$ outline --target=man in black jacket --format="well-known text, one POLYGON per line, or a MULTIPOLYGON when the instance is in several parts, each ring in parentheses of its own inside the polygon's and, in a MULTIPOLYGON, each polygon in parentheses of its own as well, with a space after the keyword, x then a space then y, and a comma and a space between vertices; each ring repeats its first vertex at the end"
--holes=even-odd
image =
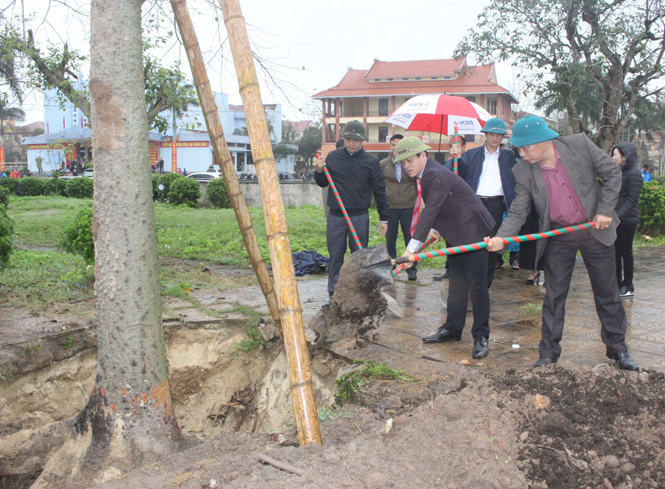
MULTIPOLYGON (((514 151, 500 148, 502 139, 508 132, 504 121, 496 117, 488 120, 482 130, 485 135, 486 141, 483 146, 466 151, 459 161, 458 173, 471 187, 478 196, 496 223, 491 236, 495 235, 501 224, 504 212, 508 210, 515 196, 515 182, 512 169, 516 162, 514 151)), ((497 260, 497 253, 490 253, 488 257, 488 287, 490 287, 494 277, 497 260)))
MULTIPOLYGON (((316 184, 324 188, 330 184, 322 168, 326 165, 363 247, 367 247, 369 235, 369 217, 368 210, 371 205, 371 198, 373 193, 379 214, 381 237, 386 235, 389 212, 385 189, 385 185, 378 158, 366 152, 362 147, 363 141, 367 139, 363 124, 357 120, 346 123, 342 136, 345 146, 317 159, 317 168, 314 174, 316 184)), ((358 249, 333 192, 329 192, 328 199, 329 213, 327 217, 327 243, 329 255, 329 269, 328 292, 331 298, 334 293, 348 244, 352 253, 358 249)))
MULTIPOLYGON (((431 148, 416 137, 406 137, 397 145, 395 161, 402 161, 403 169, 411 176, 421 180, 422 196, 426 206, 421 213, 411 240, 403 256, 414 254, 422 241, 428 240, 428 236, 443 237, 452 247, 481 241, 494 226, 494 220, 473 191, 463 180, 434 160, 427 157, 426 151, 431 148)), ((471 333, 474 339, 473 358, 482 358, 488 355, 489 321, 490 304, 487 283, 487 265, 488 253, 484 248, 475 251, 448 256, 450 279, 446 321, 433 336, 423 338, 423 342, 432 343, 460 340, 465 323, 469 292, 471 297, 474 319, 471 333)))
POLYGON ((643 184, 642 174, 636 166, 637 156, 637 147, 632 143, 627 142, 619 144, 612 149, 612 157, 622 170, 622 183, 621 188, 615 209, 619 222, 617 229, 617 237, 614 244, 615 249, 616 273, 621 298, 629 298, 634 296, 633 273, 634 266, 633 251, 633 240, 639 220, 639 197, 643 184))

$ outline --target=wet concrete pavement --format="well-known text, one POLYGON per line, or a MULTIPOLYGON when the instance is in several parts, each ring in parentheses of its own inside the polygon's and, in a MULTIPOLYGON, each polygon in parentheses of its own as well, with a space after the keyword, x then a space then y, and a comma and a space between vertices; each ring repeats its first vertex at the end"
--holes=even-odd
MULTIPOLYGON (((473 342, 470 331, 472 320, 470 305, 462 341, 438 344, 424 344, 421 338, 435 332, 445 319, 445 301, 449 281, 435 282, 431 277, 441 272, 419 271, 417 282, 406 282, 406 274, 400 274, 394 286, 384 289, 394 297, 405 313, 402 319, 390 315, 373 334, 370 341, 351 340, 334 344, 331 349, 340 355, 352 359, 375 360, 414 375, 428 375, 439 370, 442 362, 468 361, 472 365, 482 370, 495 371, 532 366, 537 359, 540 336, 541 314, 533 311, 541 305, 545 291, 544 286, 526 285, 527 271, 513 271, 506 265, 497 272, 490 294, 491 302, 489 356, 480 360, 472 360, 471 353, 473 342)), ((657 248, 636 249, 635 298, 623 300, 628 320, 627 341, 630 351, 641 367, 665 370, 665 329, 662 324, 665 310, 665 282, 662 277, 665 267, 665 250, 657 248)), ((567 303, 566 321, 562 343, 561 360, 590 365, 606 362, 605 347, 600 338, 600 323, 596 313, 589 279, 582 260, 578 258, 567 303)), ((325 288, 326 280, 311 279, 299 282, 299 287, 305 325, 316 314, 326 297, 325 288)), ((236 289, 235 294, 243 294, 242 289, 236 289)))

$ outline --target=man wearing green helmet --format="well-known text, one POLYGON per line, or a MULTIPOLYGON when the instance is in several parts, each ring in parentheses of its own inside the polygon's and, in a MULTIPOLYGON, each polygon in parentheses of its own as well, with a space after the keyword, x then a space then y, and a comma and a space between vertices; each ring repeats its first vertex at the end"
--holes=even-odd
MULTIPOLYGON (((385 236, 389 214, 384 181, 378 158, 363 150, 363 142, 368 139, 362 122, 355 120, 346 124, 341 135, 344 141, 344 147, 332 151, 325 157, 317 158, 317 168, 314 174, 315 182, 321 187, 327 187, 329 183, 323 169, 326 165, 363 247, 367 247, 369 236, 369 217, 368 210, 371 205, 372 194, 376 202, 379 215, 381 236, 385 236)), ((327 202, 329 209, 326 234, 329 257, 329 270, 328 289, 329 297, 333 296, 348 245, 351 252, 357 251, 357 246, 349 231, 348 226, 333 192, 329 192, 327 202)))
POLYGON ((621 171, 609 156, 595 145, 583 133, 560 138, 540 117, 530 116, 516 121, 509 144, 518 148, 521 158, 514 168, 517 193, 505 219, 495 238, 487 238, 489 251, 500 251, 504 247, 501 237, 516 235, 529 215, 533 201, 539 217, 540 232, 594 220, 594 228, 566 234, 537 242, 537 259, 543 257, 546 276, 546 294, 543 305, 542 338, 539 347, 540 357, 535 367, 556 363, 561 353, 560 341, 563 333, 566 301, 578 251, 580 251, 591 282, 597 313, 601 323, 601 337, 606 346, 606 355, 617 362, 620 368, 626 370, 639 370, 638 366, 629 353, 625 341, 627 321, 616 280, 614 242, 616 238, 617 217, 614 211, 621 187, 621 171))
MULTIPOLYGON (((493 229, 494 221, 472 189, 455 174, 427 156, 426 150, 432 149, 416 137, 406 137, 396 145, 395 162, 402 162, 402 169, 419 180, 425 207, 421 213, 411 239, 403 256, 415 253, 420 244, 432 236, 438 239, 442 236, 452 246, 476 242, 493 229)), ((446 321, 434 335, 423 338, 423 342, 434 343, 461 340, 466 317, 468 298, 470 294, 473 310, 473 325, 471 330, 474 341, 472 356, 477 359, 487 356, 488 352, 490 302, 487 284, 487 266, 488 252, 484 249, 449 256, 449 290, 446 321)))
MULTIPOLYGON (((492 216, 496 223, 491 235, 495 235, 502 221, 503 215, 510 206, 515 196, 515 183, 512 170, 516 162, 514 152, 500 147, 503 138, 507 133, 506 123, 496 116, 487 121, 481 131, 485 134, 486 141, 484 145, 465 152, 459 162, 459 176, 465 180, 479 197, 485 207, 492 216)), ((496 253, 490 253, 488 259, 488 287, 492 285, 498 257, 496 253)))

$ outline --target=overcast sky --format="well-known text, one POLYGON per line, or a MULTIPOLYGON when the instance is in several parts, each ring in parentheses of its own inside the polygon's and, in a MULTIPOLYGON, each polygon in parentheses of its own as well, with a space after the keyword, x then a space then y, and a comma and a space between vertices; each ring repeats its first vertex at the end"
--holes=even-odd
MULTIPOLYGON (((262 92, 264 103, 281 103, 285 120, 306 119, 311 111, 311 95, 337 84, 349 68, 368 69, 375 58, 384 61, 394 61, 450 58, 456 45, 475 24, 488 0, 340 0, 333 2, 302 0, 240 0, 256 51, 266 61, 285 93, 275 88, 275 84, 263 81, 262 92)), ((74 47, 87 54, 89 50, 89 1, 79 0, 24 0, 26 15, 35 15, 28 25, 35 29, 37 41, 45 48, 47 42, 60 43, 66 40, 74 47)), ((208 66, 209 76, 214 90, 228 93, 232 103, 241 103, 231 56, 221 14, 212 7, 214 0, 189 0, 188 3, 208 66)), ((144 17, 155 17, 168 32, 172 17, 169 1, 147 0, 144 5, 144 17)), ((189 69, 184 51, 174 39, 164 49, 156 53, 167 66, 180 59, 188 73, 189 69)), ((28 122, 43 120, 42 95, 33 92, 26 98, 23 109, 28 113, 28 122)), ((498 71, 500 83, 507 88, 513 89, 512 73, 509 66, 501 66, 498 71)), ((20 14, 22 2, 18 1, 7 13, 20 14)), ((9 0, 0 0, 0 5, 10 5, 9 0)))

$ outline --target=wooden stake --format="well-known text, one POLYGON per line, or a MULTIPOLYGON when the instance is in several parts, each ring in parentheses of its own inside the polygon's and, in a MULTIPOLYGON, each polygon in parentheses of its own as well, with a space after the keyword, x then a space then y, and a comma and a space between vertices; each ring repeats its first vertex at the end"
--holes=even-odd
POLYGON ((283 337, 289 366, 290 384, 299 438, 301 445, 311 442, 322 443, 313 387, 312 378, 300 303, 294 269, 285 213, 263 105, 244 18, 237 0, 220 0, 232 52, 244 108, 254 161, 262 194, 264 213, 274 279, 277 292, 283 331, 283 337))
POLYGON ((241 234, 251 262, 265 298, 271 315, 280 334, 282 330, 278 304, 272 281, 261 253, 251 219, 235 170, 232 156, 227 146, 213 93, 208 78, 200 47, 185 0, 171 0, 172 9, 185 47, 211 142, 225 182, 227 191, 238 222, 241 234))

